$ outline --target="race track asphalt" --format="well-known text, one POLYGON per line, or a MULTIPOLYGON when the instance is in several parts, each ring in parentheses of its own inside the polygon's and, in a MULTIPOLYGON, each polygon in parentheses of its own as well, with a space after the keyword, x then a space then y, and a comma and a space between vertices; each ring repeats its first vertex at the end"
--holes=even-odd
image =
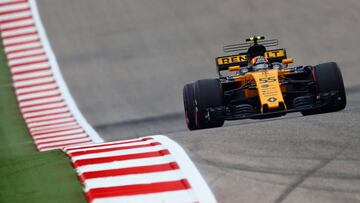
POLYGON ((261 0, 246 1, 232 0, 217 1, 213 0, 155 0, 151 1, 145 0, 64 0, 58 1, 38 0, 41 16, 66 81, 80 109, 88 120, 107 141, 154 134, 167 134, 183 146, 198 167, 220 202, 328 202, 360 202, 360 67, 359 63, 360 43, 360 0, 320 0, 316 1, 304 0, 273 1, 261 0), (214 58, 222 54, 222 45, 239 42, 243 38, 255 34, 260 34, 280 40, 280 46, 288 49, 288 55, 296 59, 295 65, 307 64, 312 65, 335 60, 341 68, 347 91, 348 107, 342 112, 303 117, 298 114, 291 114, 284 117, 262 120, 249 120, 229 122, 222 128, 189 132, 185 126, 182 103, 182 88, 184 84, 199 79, 216 77, 214 58))

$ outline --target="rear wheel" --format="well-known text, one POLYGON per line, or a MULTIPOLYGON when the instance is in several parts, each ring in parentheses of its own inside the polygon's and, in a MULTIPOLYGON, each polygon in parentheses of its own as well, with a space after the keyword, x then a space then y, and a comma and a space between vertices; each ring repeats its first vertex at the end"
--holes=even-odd
POLYGON ((208 117, 209 116, 207 110, 209 108, 219 107, 223 106, 223 92, 221 84, 218 79, 206 79, 204 80, 200 80, 196 82, 194 86, 195 94, 195 121, 198 128, 202 129, 206 128, 221 127, 224 123, 224 118, 216 118, 216 120, 209 120, 208 117))
POLYGON ((314 67, 312 74, 317 86, 317 93, 320 94, 332 92, 337 92, 337 101, 332 101, 328 104, 320 108, 301 112, 304 115, 309 115, 340 111, 345 108, 346 104, 346 97, 345 90, 342 77, 341 72, 338 66, 335 62, 326 63, 320 64, 314 67))
POLYGON ((183 98, 184 106, 186 121, 187 126, 189 130, 194 130, 198 129, 195 122, 195 117, 194 92, 194 84, 192 83, 190 84, 186 84, 183 89, 183 98))

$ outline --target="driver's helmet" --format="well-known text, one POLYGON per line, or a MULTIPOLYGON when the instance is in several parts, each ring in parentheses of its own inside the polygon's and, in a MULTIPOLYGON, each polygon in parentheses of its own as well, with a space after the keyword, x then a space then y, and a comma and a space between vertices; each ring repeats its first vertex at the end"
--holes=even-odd
POLYGON ((253 69, 254 70, 266 69, 269 68, 269 63, 267 59, 263 56, 258 56, 254 57, 251 61, 251 66, 253 69))

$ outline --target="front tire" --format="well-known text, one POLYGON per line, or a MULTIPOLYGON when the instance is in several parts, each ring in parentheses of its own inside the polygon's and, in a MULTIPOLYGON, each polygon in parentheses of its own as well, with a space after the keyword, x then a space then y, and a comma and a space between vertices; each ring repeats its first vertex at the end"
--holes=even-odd
POLYGON ((190 84, 186 84, 183 89, 183 98, 185 115, 186 119, 186 123, 189 130, 194 130, 198 129, 195 122, 195 117, 194 92, 194 84, 192 83, 190 84))
POLYGON ((328 93, 332 91, 337 91, 338 95, 337 101, 330 103, 320 108, 301 112, 304 115, 309 115, 325 113, 334 112, 339 111, 345 108, 346 104, 346 95, 341 72, 339 66, 334 62, 328 62, 330 63, 325 63, 314 66, 313 73, 312 71, 314 81, 316 82, 317 88, 317 93, 320 94, 324 93, 328 93))
POLYGON ((201 129, 219 127, 223 126, 224 122, 224 118, 216 118, 216 120, 210 120, 207 118, 207 109, 210 108, 219 107, 223 106, 223 92, 221 84, 218 79, 206 79, 204 80, 199 80, 195 83, 194 88, 195 92, 195 121, 198 128, 201 129))

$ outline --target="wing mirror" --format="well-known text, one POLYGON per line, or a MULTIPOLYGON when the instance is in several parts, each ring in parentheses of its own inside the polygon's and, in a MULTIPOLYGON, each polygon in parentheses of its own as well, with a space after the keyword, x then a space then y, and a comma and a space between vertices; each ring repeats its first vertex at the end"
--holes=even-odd
POLYGON ((282 60, 282 64, 286 65, 292 63, 294 63, 294 58, 287 58, 282 60))
POLYGON ((232 71, 239 71, 240 70, 240 66, 231 66, 227 68, 229 69, 227 70, 232 71))

